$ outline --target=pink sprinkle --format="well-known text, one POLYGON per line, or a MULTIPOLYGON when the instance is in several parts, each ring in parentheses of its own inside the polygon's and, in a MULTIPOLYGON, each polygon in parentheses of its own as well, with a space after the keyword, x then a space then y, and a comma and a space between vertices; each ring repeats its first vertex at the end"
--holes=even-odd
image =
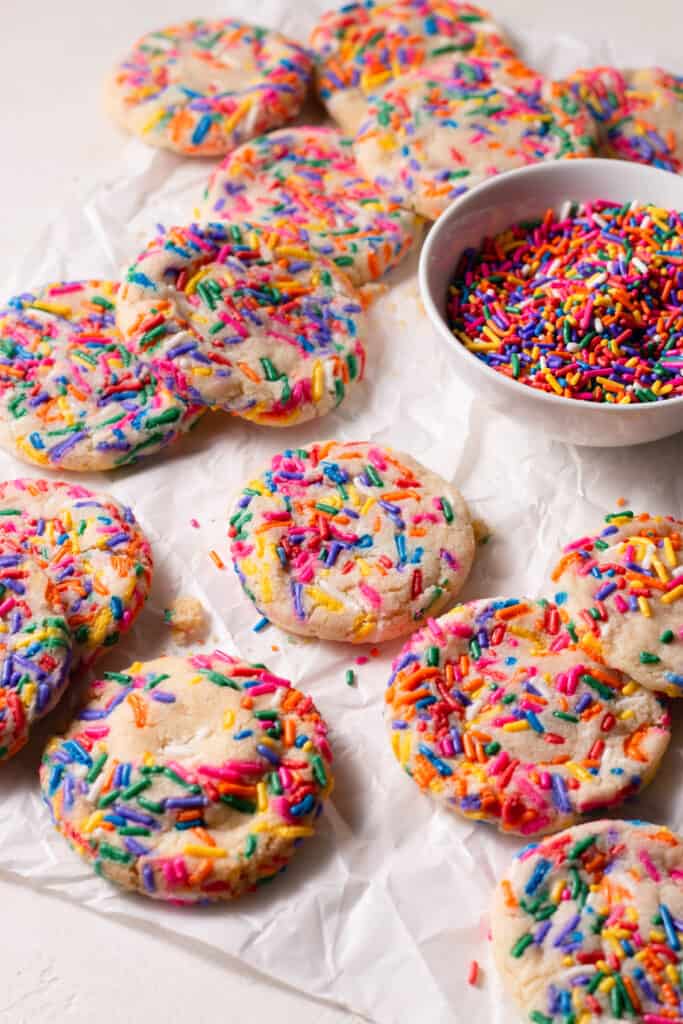
POLYGON ((14 608, 17 602, 12 597, 8 597, 7 599, 0 604, 0 616, 3 616, 14 608))
POLYGON ((197 529, 201 526, 200 525, 197 519, 194 518, 190 519, 190 524, 193 528, 197 529))
POLYGON ((622 596, 623 595, 617 593, 614 598, 614 603, 616 607, 621 614, 625 614, 629 609, 629 605, 622 596))
POLYGON ((381 596, 379 592, 364 582, 359 584, 359 589, 373 607, 377 608, 381 607, 382 601, 381 596))
POLYGON ((661 877, 646 850, 641 850, 639 853, 639 859, 652 879, 657 882, 661 881, 661 877))
POLYGON ((363 665, 367 663, 368 663, 369 659, 367 656, 360 656, 356 657, 355 662, 358 665, 363 665))

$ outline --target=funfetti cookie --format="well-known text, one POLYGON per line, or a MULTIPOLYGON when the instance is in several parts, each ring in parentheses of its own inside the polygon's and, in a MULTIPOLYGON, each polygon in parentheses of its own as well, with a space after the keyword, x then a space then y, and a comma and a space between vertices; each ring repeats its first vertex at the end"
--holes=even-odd
POLYGON ((412 637, 394 663, 386 696, 386 716, 392 747, 401 766, 420 788, 447 808, 472 819, 493 822, 503 831, 529 836, 560 830, 585 813, 617 805, 652 779, 670 740, 669 716, 655 696, 620 673, 594 664, 570 639, 555 604, 512 598, 469 602, 430 622, 412 637))
POLYGON ((22 548, 18 540, 9 534, 0 537, 0 761, 17 753, 26 742, 33 722, 44 715, 54 707, 68 681, 71 664, 72 637, 64 616, 64 609, 54 583, 30 553, 22 548))
POLYGON ((117 301, 117 318, 130 350, 166 382, 167 386, 194 402, 219 407, 249 420, 282 427, 322 415, 337 406, 363 374, 365 322, 358 293, 346 276, 331 263, 286 244, 265 229, 242 230, 238 225, 213 223, 169 228, 154 238, 125 273, 117 301))
POLYGON ((306 95, 311 73, 311 61, 305 50, 279 33, 232 19, 207 20, 197 19, 151 32, 140 38, 129 54, 117 64, 106 82, 105 99, 108 111, 120 126, 151 144, 191 156, 222 155, 256 135, 283 124, 296 115, 306 95))
POLYGON ((553 582, 558 589, 557 599, 564 602, 583 647, 594 657, 629 674, 650 690, 661 691, 675 697, 683 695, 683 522, 667 516, 636 515, 631 511, 618 511, 605 517, 605 526, 598 534, 583 537, 568 544, 552 575, 553 582))
POLYGON ((65 735, 50 741, 41 766, 41 788, 54 822, 74 849, 108 880, 156 899, 190 903, 232 899, 282 871, 304 838, 312 835, 316 818, 332 785, 327 730, 311 699, 262 666, 251 665, 217 651, 189 658, 167 657, 133 665, 125 672, 109 673, 91 686, 86 702, 65 735))
POLYGON ((163 387, 146 364, 139 361, 126 349, 113 317, 117 285, 107 281, 60 282, 10 300, 0 315, 0 444, 26 461, 54 469, 78 471, 104 470, 128 464, 167 446, 192 427, 204 410, 163 387))
POLYGON ((523 1015, 532 1024, 616 1024, 621 1020, 642 1024, 672 1024, 680 1018, 683 923, 683 841, 663 826, 633 821, 605 820, 577 826, 520 851, 496 889, 492 913, 493 950, 501 978, 523 1015))
POLYGON ((474 555, 474 536, 465 502, 457 489, 407 455, 383 446, 364 443, 326 442, 278 454, 244 486, 230 517, 229 534, 234 565, 245 591, 263 615, 282 628, 296 634, 354 643, 382 641, 407 633, 428 616, 435 615, 451 604, 467 577, 474 555))
POLYGON ((571 91, 580 103, 585 104, 598 124, 599 155, 647 164, 678 173, 683 172, 683 77, 658 67, 621 70, 610 66, 579 70, 567 78, 561 85, 571 91))
POLYGON ((104 649, 116 643, 121 634, 128 630, 143 607, 151 586, 152 556, 150 545, 131 510, 109 496, 95 493, 83 487, 57 481, 25 478, 0 483, 0 549, 5 542, 16 544, 30 555, 51 581, 55 598, 63 607, 63 613, 74 640, 73 664, 90 665, 104 649))
POLYGON ((203 220, 255 224, 277 232, 281 245, 305 258, 310 254, 326 257, 359 285, 375 279, 397 264, 410 249, 419 230, 419 222, 414 214, 393 202, 362 174, 353 157, 351 142, 333 129, 325 127, 301 127, 270 133, 240 147, 231 153, 213 173, 201 209, 203 220))
POLYGON ((316 83, 319 94, 331 115, 346 133, 355 133, 363 119, 367 96, 397 77, 447 54, 459 54, 477 56, 512 56, 513 52, 499 27, 484 10, 471 4, 440 0, 400 0, 387 3, 367 1, 347 4, 322 16, 311 33, 310 46, 316 60, 316 83))
POLYGON ((404 204, 428 218, 436 219, 451 202, 486 177, 530 164, 567 157, 589 156, 594 152, 596 130, 594 121, 583 108, 577 114, 575 98, 518 61, 474 58, 455 60, 448 56, 395 80, 372 96, 364 120, 355 137, 354 150, 360 169, 395 201, 404 204))

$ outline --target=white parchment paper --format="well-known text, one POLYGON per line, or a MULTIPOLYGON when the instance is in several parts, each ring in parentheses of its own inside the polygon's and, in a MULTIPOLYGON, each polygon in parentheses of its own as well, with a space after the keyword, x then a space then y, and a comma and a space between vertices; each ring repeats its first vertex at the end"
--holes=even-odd
MULTIPOLYGON (((118 473, 67 477, 131 503, 151 539, 157 564, 152 596, 132 633, 99 666, 113 670, 172 649, 162 612, 180 592, 197 595, 211 614, 211 645, 263 662, 312 695, 331 725, 337 785, 317 832, 276 883, 231 905, 212 908, 174 908, 120 893, 93 875, 51 828, 38 794, 37 769, 42 743, 69 710, 58 708, 18 758, 0 768, 0 873, 42 891, 50 891, 134 926, 163 930, 169 938, 192 942, 197 952, 234 958, 304 993, 334 1003, 380 1024, 418 1020, 430 1024, 502 1024, 515 1018, 514 1008, 499 990, 489 955, 488 906, 492 887, 519 844, 487 827, 436 811, 393 761, 382 720, 383 689, 400 641, 384 646, 380 656, 357 668, 357 687, 347 687, 343 675, 363 649, 289 639, 274 628, 252 632, 258 617, 230 569, 226 533, 229 499, 251 471, 280 448, 330 438, 388 443, 408 452, 456 483, 493 535, 480 552, 463 597, 552 594, 545 581, 561 544, 596 527, 621 495, 634 510, 683 514, 682 437, 632 449, 576 449, 529 434, 524 426, 491 416, 483 403, 459 382, 442 344, 433 335, 417 294, 416 253, 385 280, 390 289, 371 307, 367 378, 338 412, 321 421, 285 430, 259 428, 219 414, 209 415, 177 448, 118 473), (465 983, 471 959, 483 965, 483 982, 475 989, 465 983), (214 548, 227 567, 220 572, 208 556, 214 548)), ((111 277, 141 248, 156 223, 182 223, 190 218, 212 164, 186 161, 130 141, 109 177, 70 201, 18 262, 14 277, 2 285, 2 298, 58 278, 111 277)), ((562 74, 581 64, 652 62, 652 54, 611 52, 609 45, 530 35, 521 41, 527 57, 547 73, 562 74)), ((674 710, 674 740, 658 779, 625 813, 682 827, 683 797, 675 787, 683 766, 683 711, 674 710)), ((303 37, 325 0, 301 4, 257 3, 252 17, 303 37)), ((39 474, 0 451, 0 478, 39 474)), ((76 701, 78 681, 63 704, 76 701)))

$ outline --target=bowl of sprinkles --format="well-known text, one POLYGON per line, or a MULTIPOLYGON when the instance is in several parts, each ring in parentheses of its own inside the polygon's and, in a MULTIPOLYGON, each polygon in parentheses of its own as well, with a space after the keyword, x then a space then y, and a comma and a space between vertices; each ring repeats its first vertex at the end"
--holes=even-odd
POLYGON ((454 202, 431 229, 420 258, 420 293, 431 321, 453 355, 456 371, 486 404, 551 437, 579 445, 620 446, 651 441, 683 431, 683 177, 643 165, 603 159, 590 159, 531 166, 490 179, 454 202))

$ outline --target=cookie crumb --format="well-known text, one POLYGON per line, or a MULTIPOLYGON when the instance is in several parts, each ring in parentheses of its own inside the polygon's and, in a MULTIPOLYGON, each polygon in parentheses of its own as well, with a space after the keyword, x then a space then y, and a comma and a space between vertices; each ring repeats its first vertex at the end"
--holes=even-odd
POLYGON ((478 518, 472 520, 472 527, 477 545, 484 545, 490 540, 492 533, 488 525, 483 519, 478 518))
POLYGON ((202 641, 205 636, 207 624, 207 618, 204 608, 199 600, 190 596, 179 596, 165 613, 165 620, 171 627, 173 639, 179 644, 184 646, 196 641, 202 641))

